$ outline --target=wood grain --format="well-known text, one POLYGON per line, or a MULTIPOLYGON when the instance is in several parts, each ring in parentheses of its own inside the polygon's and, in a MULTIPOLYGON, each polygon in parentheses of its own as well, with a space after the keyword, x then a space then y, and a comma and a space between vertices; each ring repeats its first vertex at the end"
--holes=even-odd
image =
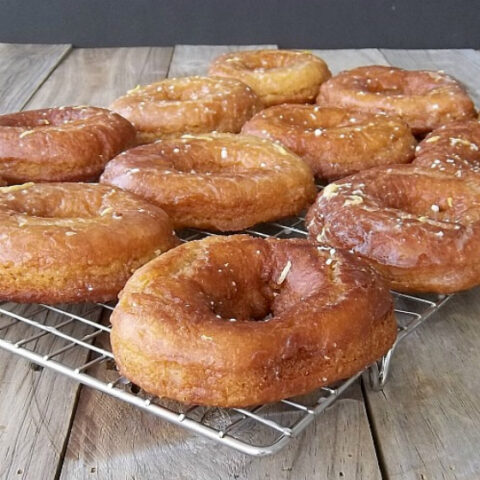
POLYGON ((173 49, 169 47, 162 48, 140 47, 136 48, 117 48, 77 49, 73 50, 68 59, 64 62, 53 72, 44 88, 40 89, 27 105, 29 109, 51 106, 72 105, 82 105, 107 106, 116 98, 135 86, 139 83, 149 83, 165 76, 168 68, 173 49))
POLYGON ((70 45, 32 45, 0 44, 0 114, 21 110, 33 94, 44 81, 55 67, 68 53, 70 49, 70 45))
MULTIPOLYGON (((37 479, 49 479, 55 476, 62 458, 62 453, 69 431, 70 421, 75 408, 79 385, 58 374, 45 370, 38 372, 31 369, 29 363, 0 350, 0 436, 0 478, 37 479)), ((157 76, 165 75, 172 52, 172 48, 132 48, 123 49, 74 50, 69 56, 41 87, 27 104, 25 108, 39 108, 53 105, 91 103, 105 106, 115 97, 140 82, 146 82, 157 76)), ((17 333, 17 328, 11 328, 10 335, 28 335, 33 332, 22 327, 17 333)), ((86 358, 85 351, 75 350, 75 361, 82 364, 86 358)), ((52 349, 62 344, 50 338, 52 349)), ((13 312, 23 311, 24 306, 13 306, 13 312)), ((95 319, 99 318, 101 310, 97 309, 95 319)), ((52 322, 56 320, 53 314, 52 322)))
POLYGON ((350 49, 328 50, 311 50, 312 53, 322 58, 328 65, 333 75, 337 74, 341 71, 351 69, 357 67, 369 65, 388 65, 387 61, 381 52, 377 49, 368 48, 370 49, 350 49))
MULTIPOLYGON (((370 432, 366 424, 364 407, 359 387, 355 385, 340 401, 298 438, 293 441, 279 454, 263 458, 255 458, 241 454, 141 412, 135 408, 89 389, 82 389, 81 395, 62 472, 61 479, 91 479, 112 480, 120 478, 134 478, 140 480, 159 478, 182 480, 221 480, 234 479, 263 480, 309 479, 336 480, 340 478, 374 480, 381 478, 373 451, 370 432)), ((288 413, 274 417, 278 422, 288 418, 288 413)))
MULTIPOLYGON (((54 477, 62 457, 62 453, 72 414, 78 386, 64 377, 52 371, 33 368, 33 365, 19 357, 2 350, 0 356, 0 479, 49 479, 54 477)), ((16 313, 49 325, 55 325, 66 319, 57 314, 47 313, 36 305, 18 305, 12 304, 7 308, 16 313)), ((67 344, 52 335, 46 335, 37 340, 30 342, 24 346, 43 354, 52 352, 67 344)), ((8 328, 7 332, 1 332, 2 338, 15 342, 35 335, 39 331, 24 324, 18 324, 8 328)), ((75 348, 56 359, 76 367, 84 363, 87 354, 79 348, 75 348)), ((78 306, 70 311, 80 315, 87 313, 90 319, 95 320, 99 318, 99 310, 93 311, 91 306, 78 306)), ((61 329, 66 333, 80 338, 86 330, 76 323, 61 329)), ((0 316, 0 327, 8 322, 4 316, 0 316)))
POLYGON ((238 46, 223 46, 217 45, 213 46, 199 45, 176 45, 174 51, 168 74, 169 78, 196 75, 207 75, 210 63, 218 56, 230 52, 239 50, 258 49, 272 49, 278 47, 275 45, 260 45, 238 46))
MULTIPOLYGON (((477 324, 480 314, 479 288, 456 296, 432 318, 401 344, 393 359, 391 377, 382 394, 373 393, 366 389, 376 439, 383 461, 383 466, 389 480, 474 479, 480 478, 480 377, 477 370, 480 360, 480 332, 477 324)), ((410 69, 442 69, 454 74, 471 88, 478 99, 480 93, 479 76, 480 54, 472 51, 393 51, 385 50, 384 55, 391 64, 410 69)))
POLYGON ((469 292, 457 295, 432 318, 401 344, 393 360, 391 376, 382 394, 367 392, 368 401, 371 408, 373 423, 389 479, 477 479, 480 473, 480 378, 478 372, 480 361, 480 332, 477 324, 480 316, 479 288, 469 292))

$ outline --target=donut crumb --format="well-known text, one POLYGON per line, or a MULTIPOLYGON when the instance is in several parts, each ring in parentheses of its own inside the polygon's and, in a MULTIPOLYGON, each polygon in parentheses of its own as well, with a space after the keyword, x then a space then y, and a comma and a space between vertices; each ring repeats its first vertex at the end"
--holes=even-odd
POLYGON ((284 282, 290 270, 292 265, 290 260, 288 260, 277 281, 277 284, 280 285, 284 282))

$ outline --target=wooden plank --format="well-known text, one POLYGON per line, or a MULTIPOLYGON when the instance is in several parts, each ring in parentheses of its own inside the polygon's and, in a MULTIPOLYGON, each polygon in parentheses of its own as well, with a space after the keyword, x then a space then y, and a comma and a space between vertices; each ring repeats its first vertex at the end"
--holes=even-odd
MULTIPOLYGON (((15 355, 0 349, 0 479, 17 479, 54 478, 63 451, 78 387, 64 377, 51 371, 32 368, 30 363, 15 355)), ((49 325, 56 325, 67 319, 57 314, 47 313, 36 305, 12 305, 8 307, 2 306, 16 313, 49 325)), ((25 344, 25 347, 46 355, 68 344, 52 335, 45 335, 39 339, 25 344)), ((1 332, 1 336, 14 343, 37 334, 39 330, 24 324, 18 324, 8 328, 7 332, 1 332)), ((74 348, 55 359, 77 367, 84 363, 86 357, 84 349, 74 348)), ((90 319, 95 320, 99 318, 98 310, 92 313, 92 306, 77 306, 69 311, 81 315, 88 313, 90 319)), ((62 332, 80 338, 86 329, 76 323, 62 328, 62 332)), ((9 323, 5 316, 0 316, 0 327, 9 323)))
POLYGON ((67 45, 34 45, 0 44, 0 114, 21 110, 26 103, 55 67, 67 54, 71 47, 67 45))
MULTIPOLYGON (((376 439, 384 462, 383 466, 389 480, 479 478, 480 466, 480 378, 477 371, 480 360, 480 335, 478 327, 480 313, 479 288, 456 296, 431 319, 401 345, 393 360, 391 377, 381 395, 366 390, 376 439)), ((480 54, 472 51, 398 51, 384 50, 384 54, 391 64, 410 69, 442 69, 455 75, 473 89, 477 99, 480 92, 477 81, 479 75, 480 54)))
POLYGON ((393 360, 391 376, 382 394, 367 392, 373 423, 385 464, 385 470, 390 480, 441 479, 477 478, 480 471, 480 378, 478 372, 480 361, 480 334, 477 321, 480 316, 479 288, 469 292, 457 295, 430 320, 400 346, 393 360))
POLYGON ((322 58, 328 65, 333 75, 337 74, 341 71, 351 69, 357 67, 369 65, 389 65, 382 53, 377 49, 370 48, 368 49, 356 49, 320 50, 317 49, 311 50, 312 53, 322 58))
POLYGON ((447 73, 452 75, 462 82, 467 88, 470 94, 479 108, 480 106, 480 90, 478 80, 480 76, 480 53, 471 49, 447 50, 395 50, 381 49, 382 53, 391 64, 397 66, 408 69, 422 69, 443 70, 447 73))
POLYGON ((232 51, 254 49, 272 49, 278 47, 274 45, 222 46, 217 45, 213 46, 199 45, 176 45, 170 66, 168 76, 169 78, 196 75, 207 75, 210 63, 218 56, 232 51))
MULTIPOLYGON (((4 351, 0 351, 0 456, 0 478, 16 478, 21 479, 54 478, 63 456, 63 450, 69 433, 70 421, 75 407, 79 385, 56 373, 46 370, 34 372, 26 362, 4 351)), ((90 103, 107 106, 111 100, 136 84, 166 74, 172 48, 132 48, 125 49, 75 50, 46 81, 27 104, 27 108, 39 108, 53 105, 90 103)), ((12 327, 8 334, 13 338, 32 335, 31 329, 12 327)), ((86 360, 85 350, 74 349, 72 360, 77 366, 86 360)), ((62 343, 49 336, 40 340, 47 343, 48 351, 60 347, 62 343)), ((101 311, 98 307, 92 319, 98 319, 101 311)), ((16 306, 12 311, 21 312, 26 307, 16 306)), ((49 315, 50 321, 54 322, 60 320, 54 315, 49 315)), ((76 328, 77 334, 83 330, 76 328)))
POLYGON ((148 83, 164 77, 167 71, 173 49, 169 47, 162 48, 139 47, 137 48, 118 48, 76 49, 71 53, 67 61, 60 65, 51 76, 45 88, 40 89, 26 107, 30 109, 64 105, 82 105, 107 106, 116 98, 135 86, 139 83, 148 83))
MULTIPOLYGON (((61 478, 65 480, 89 478, 106 480, 122 478, 134 478, 138 480, 157 478, 184 480, 242 479, 261 480, 268 478, 277 480, 318 478, 324 480, 352 479, 373 480, 381 478, 371 446, 372 442, 369 429, 362 420, 366 416, 360 390, 356 384, 339 402, 314 423, 307 431, 276 455, 264 458, 255 458, 241 454, 158 419, 124 403, 89 389, 82 389, 76 417, 73 426, 61 478)), ((280 422, 288 417, 287 413, 274 418, 280 422)))
MULTIPOLYGON (((63 480, 90 478, 106 479, 133 478, 140 480, 155 478, 196 479, 279 479, 315 478, 330 480, 342 478, 375 480, 381 478, 360 388, 358 382, 347 392, 343 398, 303 434, 277 455, 261 459, 249 457, 190 433, 177 426, 164 422, 133 407, 90 389, 82 389, 76 414, 72 428, 61 476, 63 480)), ((211 58, 220 53, 219 47, 210 52, 210 47, 191 47, 181 46, 175 48, 172 60, 177 65, 169 71, 170 75, 203 73, 211 58)), ((115 378, 104 366, 99 366, 97 370, 102 377, 115 378)), ((275 420, 287 419, 290 414, 286 413, 275 420)), ((226 47, 232 51, 238 47, 226 47)))

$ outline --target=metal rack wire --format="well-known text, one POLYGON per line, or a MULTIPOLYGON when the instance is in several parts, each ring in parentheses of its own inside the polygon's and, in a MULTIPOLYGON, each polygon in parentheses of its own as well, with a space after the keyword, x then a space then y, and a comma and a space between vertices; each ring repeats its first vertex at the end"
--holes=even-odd
MULTIPOLYGON (((247 409, 224 409, 189 406, 150 396, 121 376, 116 371, 109 343, 110 328, 108 318, 113 307, 107 304, 50 306, 46 305, 22 305, 10 303, 0 304, 0 347, 39 365, 63 374, 81 383, 117 398, 159 417, 247 454, 258 456, 265 456, 279 451, 294 437, 300 434, 319 415, 339 398, 344 391, 364 373, 368 374, 372 388, 381 389, 386 381, 392 356, 398 344, 448 300, 449 296, 415 296, 394 292, 396 313, 399 329, 397 340, 388 354, 365 370, 344 381, 302 397, 284 400, 280 402, 247 409)), ((291 238, 306 237, 302 216, 257 226, 244 232, 262 237, 291 238)), ((211 233, 195 230, 183 231, 183 240, 188 241, 202 238, 211 233)))

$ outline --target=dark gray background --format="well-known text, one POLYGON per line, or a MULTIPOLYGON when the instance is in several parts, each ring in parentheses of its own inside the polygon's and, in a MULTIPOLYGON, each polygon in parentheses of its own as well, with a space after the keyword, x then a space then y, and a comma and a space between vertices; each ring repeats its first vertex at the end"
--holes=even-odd
POLYGON ((396 48, 480 48, 480 0, 285 0, 206 0, 200 1, 176 0, 0 0, 0 42, 35 43, 71 43, 75 46, 119 46, 193 44, 234 44, 275 43, 282 47, 299 48, 352 48, 373 47, 396 48))

